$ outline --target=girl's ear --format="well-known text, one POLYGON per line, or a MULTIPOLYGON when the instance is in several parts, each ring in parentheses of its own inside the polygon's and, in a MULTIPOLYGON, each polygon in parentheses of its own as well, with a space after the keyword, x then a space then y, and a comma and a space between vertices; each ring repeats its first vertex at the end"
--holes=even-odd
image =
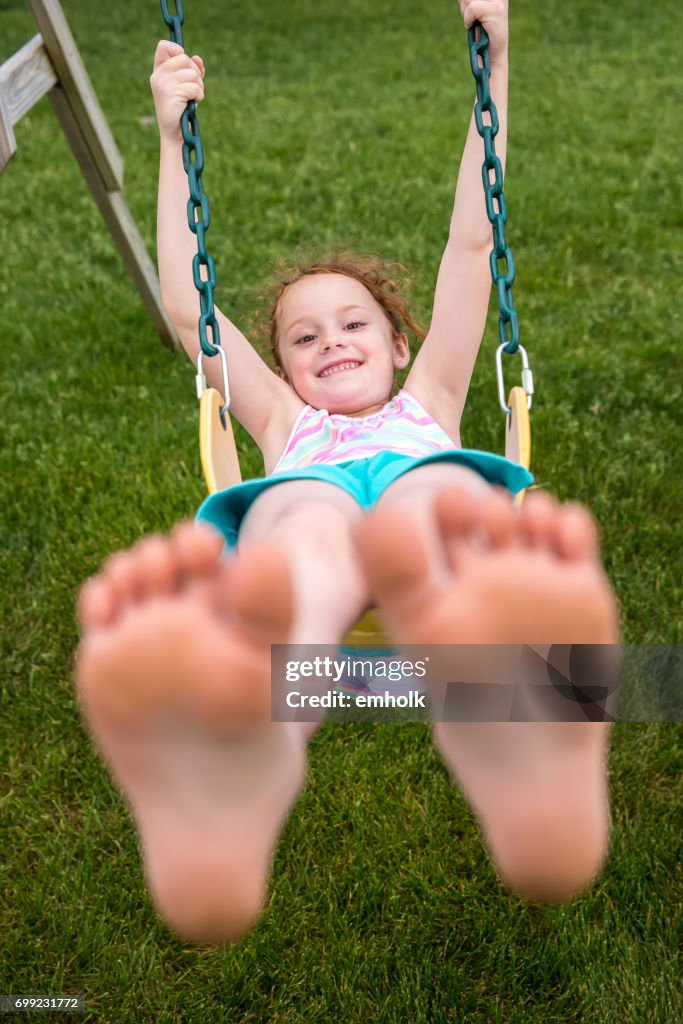
POLYGON ((410 352, 408 339, 406 333, 401 333, 398 337, 394 339, 394 369, 404 369, 410 361, 410 352))

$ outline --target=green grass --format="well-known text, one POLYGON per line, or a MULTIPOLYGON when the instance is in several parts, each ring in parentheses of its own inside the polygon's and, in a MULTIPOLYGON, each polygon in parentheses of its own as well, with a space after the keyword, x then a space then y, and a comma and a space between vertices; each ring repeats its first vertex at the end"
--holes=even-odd
MULTIPOLYGON (((84 183, 46 99, 16 127, 19 150, 0 179, 1 464, 2 694, 2 838, 0 992, 84 992, 92 1012, 79 1020, 179 1022, 443 1022, 671 1024, 680 1018, 681 725, 622 725, 615 729, 610 761, 614 822, 612 854, 598 885, 568 907, 539 909, 509 895, 497 881, 470 813, 435 755, 425 726, 328 725, 312 741, 309 784, 288 822, 278 850, 267 911, 254 931, 235 948, 202 950, 184 945, 158 921, 145 891, 131 819, 80 725, 69 680, 77 635, 72 606, 80 584, 110 552, 190 515, 201 500, 191 367, 161 348, 84 183)), ((670 0, 653 15, 633 0, 614 10, 586 2, 516 0, 512 10, 510 150, 506 188, 518 280, 514 296, 537 380, 533 466, 540 482, 563 498, 581 499, 599 518, 607 567, 621 603, 626 639, 632 643, 681 643, 681 279, 680 66, 681 7, 670 0)), ((271 261, 306 241, 356 243, 402 260, 411 268, 413 310, 426 321, 449 216, 455 170, 473 96, 465 42, 454 4, 304 0, 291 4, 237 0, 232 4, 186 4, 186 43, 206 61, 208 96, 201 115, 221 305, 245 325, 271 261)), ((112 9, 82 0, 64 0, 64 8, 126 165, 125 196, 151 250, 154 237, 157 141, 148 82, 154 46, 164 27, 156 4, 123 0, 112 9)), ((500 451, 504 426, 496 401, 492 353, 497 335, 493 314, 464 422, 464 444, 500 451)), ((0 62, 35 32, 30 15, 20 0, 0 0, 0 62)), ((247 437, 239 435, 247 470, 259 474, 260 462, 247 437)))

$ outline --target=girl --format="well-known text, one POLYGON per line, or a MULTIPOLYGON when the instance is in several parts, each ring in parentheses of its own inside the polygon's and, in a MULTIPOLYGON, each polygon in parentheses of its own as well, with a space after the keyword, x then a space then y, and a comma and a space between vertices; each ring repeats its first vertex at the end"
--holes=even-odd
MULTIPOLYGON (((337 644, 361 612, 375 601, 398 643, 611 643, 617 641, 617 607, 600 565, 594 525, 584 510, 534 494, 518 516, 509 497, 532 480, 525 469, 496 456, 460 449, 459 425, 488 307, 490 232, 481 191, 481 146, 473 118, 462 157, 448 241, 438 275, 431 326, 401 391, 391 399, 394 374, 410 363, 405 325, 416 327, 381 262, 341 256, 296 270, 277 285, 270 326, 277 372, 270 370, 234 325, 217 313, 231 371, 233 413, 258 443, 268 476, 207 498, 198 516, 220 530, 185 523, 168 539, 153 537, 116 556, 84 588, 81 601, 83 632, 76 680, 89 725, 136 817, 150 888, 162 915, 180 932, 199 941, 223 941, 243 935, 263 906, 271 856, 284 820, 304 782, 306 745, 314 724, 270 722, 270 644, 337 644), (237 549, 237 558, 220 559, 224 544, 237 549)), ((609 830, 605 769, 607 726, 600 724, 433 724, 434 740, 477 815, 498 871, 512 887, 534 899, 565 899, 593 879, 605 855, 609 830)), ((158 232, 159 272, 164 303, 193 362, 197 356, 196 295, 189 272, 195 243, 185 220, 186 177, 182 166, 179 121, 187 101, 204 99, 202 60, 163 40, 157 47, 151 81, 161 138, 158 232)), ((500 115, 496 149, 505 160, 508 26, 506 0, 460 0, 466 27, 479 19, 490 36, 491 93, 500 115)), ((219 360, 204 361, 209 383, 221 388, 219 360)))

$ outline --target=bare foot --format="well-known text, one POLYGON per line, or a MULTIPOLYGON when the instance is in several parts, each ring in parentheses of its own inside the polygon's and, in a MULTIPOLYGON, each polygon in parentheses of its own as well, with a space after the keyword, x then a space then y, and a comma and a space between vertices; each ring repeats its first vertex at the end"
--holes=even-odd
MULTIPOLYGON (((445 582, 432 571, 424 548, 411 534, 409 520, 389 508, 374 515, 360 528, 358 540, 372 588, 395 641, 405 644, 610 644, 618 642, 617 604, 599 561, 596 529, 588 513, 578 505, 561 506, 546 494, 531 494, 518 514, 507 497, 495 491, 483 497, 457 487, 444 490, 436 501, 435 514, 452 575, 445 582)), ((434 725, 435 740, 478 816, 499 872, 514 888, 533 899, 553 901, 566 898, 584 887, 596 874, 608 849, 609 819, 605 763, 608 726, 602 723, 440 723, 434 725)))
POLYGON ((221 541, 212 531, 187 523, 168 538, 148 537, 131 550, 112 556, 101 574, 85 584, 79 604, 83 635, 76 666, 77 690, 91 731, 133 811, 138 828, 150 890, 162 915, 178 932, 201 943, 236 939, 252 924, 264 902, 271 856, 281 824, 304 779, 304 751, 294 732, 270 721, 270 644, 287 641, 293 601, 283 556, 267 549, 250 550, 231 563, 220 560, 221 541))

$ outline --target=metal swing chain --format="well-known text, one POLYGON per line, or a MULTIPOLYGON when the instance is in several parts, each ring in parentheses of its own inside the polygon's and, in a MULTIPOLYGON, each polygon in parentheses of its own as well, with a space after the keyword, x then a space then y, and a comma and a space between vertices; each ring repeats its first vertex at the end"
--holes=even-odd
POLYGON ((505 238, 505 225, 507 221, 507 209, 503 192, 503 171, 501 162, 495 151, 495 138, 499 129, 497 110, 491 96, 489 83, 491 66, 488 48, 489 38, 482 25, 476 21, 468 31, 468 37, 471 69, 475 79, 477 100, 474 109, 475 122, 478 133, 483 140, 485 156, 482 171, 487 216, 492 226, 493 246, 490 256, 491 278, 498 295, 500 343, 496 355, 499 402, 507 415, 511 411, 506 403, 502 367, 502 353, 513 355, 519 351, 522 359, 522 384, 527 397, 527 404, 530 409, 534 390, 532 372, 529 366, 527 354, 519 341, 519 324, 513 301, 512 288, 515 278, 514 258, 505 238), (489 113, 491 124, 484 124, 484 113, 489 113), (495 178, 491 182, 491 171, 495 178))
MULTIPOLYGON (((187 214, 189 229, 196 235, 198 251, 192 262, 193 280, 200 297, 199 337, 201 350, 197 362, 197 398, 201 396, 206 387, 206 379, 202 369, 203 357, 219 355, 222 364, 224 393, 224 404, 221 410, 221 419, 228 410, 230 400, 226 354, 221 344, 219 326, 215 314, 213 296, 216 282, 214 261, 207 249, 206 237, 210 224, 209 202, 203 188, 202 175, 204 168, 204 157, 195 102, 189 101, 181 117, 182 151, 183 165, 188 178, 190 197, 187 204, 187 214), (206 279, 202 278, 202 267, 206 267, 206 279), (206 334, 210 328, 211 342, 206 334)), ((160 0, 161 12, 165 23, 170 30, 171 41, 183 47, 182 27, 184 16, 182 0, 174 0, 176 14, 172 15, 169 10, 168 0, 160 0)))

